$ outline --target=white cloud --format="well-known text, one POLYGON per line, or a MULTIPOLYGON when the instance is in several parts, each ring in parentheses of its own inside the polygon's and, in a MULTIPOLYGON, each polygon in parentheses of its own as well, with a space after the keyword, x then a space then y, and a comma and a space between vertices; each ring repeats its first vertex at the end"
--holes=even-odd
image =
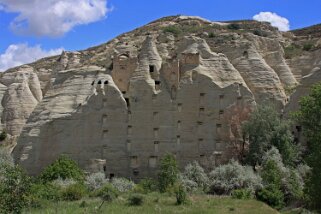
POLYGON ((253 19, 257 21, 263 21, 271 23, 272 26, 276 27, 281 31, 288 31, 290 28, 289 20, 286 18, 282 17, 275 13, 269 12, 261 12, 252 17, 254 18, 253 19))
POLYGON ((17 33, 41 36, 61 36, 72 29, 73 27, 98 21, 106 17, 107 13, 112 10, 107 7, 107 0, 0 0, 0 9, 4 10, 4 11, 18 14, 12 22, 11 21, 10 28, 17 33))
POLYGON ((8 69, 9 68, 13 67, 32 62, 38 59, 49 56, 56 55, 60 54, 63 50, 63 48, 56 49, 52 49, 48 51, 42 49, 40 45, 32 46, 31 47, 26 44, 12 44, 6 49, 5 53, 4 53, 0 55, 0 71, 4 71, 8 69))

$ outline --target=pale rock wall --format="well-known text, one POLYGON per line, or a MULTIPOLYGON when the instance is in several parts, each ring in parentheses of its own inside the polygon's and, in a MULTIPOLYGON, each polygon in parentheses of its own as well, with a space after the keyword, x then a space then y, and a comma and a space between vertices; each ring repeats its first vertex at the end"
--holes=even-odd
MULTIPOLYGON (((169 67, 164 65, 152 37, 147 37, 138 58, 138 64, 136 70, 132 64, 128 64, 133 69, 131 74, 126 77, 129 84, 126 94, 121 92, 123 85, 115 82, 113 76, 117 78, 120 71, 119 58, 114 58, 114 68, 111 76, 107 74, 99 74, 95 76, 99 68, 85 68, 74 70, 60 71, 53 85, 42 102, 35 110, 19 139, 14 152, 17 161, 32 174, 37 174, 61 154, 68 154, 84 168, 89 171, 105 170, 106 176, 124 176, 136 179, 156 175, 159 159, 166 153, 170 152, 175 154, 181 167, 193 160, 197 160, 207 167, 210 159, 212 164, 224 163, 235 156, 236 144, 241 141, 240 126, 255 105, 254 97, 241 76, 224 55, 213 53, 204 40, 197 38, 186 38, 192 45, 186 45, 179 60, 172 60, 169 67), (171 88, 175 86, 175 97, 171 88)), ((127 54, 123 60, 128 60, 127 54)))
POLYGON ((26 66, 22 67, 15 72, 7 73, 2 76, 1 83, 7 86, 7 88, 4 92, 2 100, 2 104, 3 110, 1 120, 5 125, 4 129, 6 130, 9 135, 15 136, 19 135, 29 116, 33 111, 36 106, 42 99, 42 93, 39 80, 37 74, 34 72, 32 67, 26 66))

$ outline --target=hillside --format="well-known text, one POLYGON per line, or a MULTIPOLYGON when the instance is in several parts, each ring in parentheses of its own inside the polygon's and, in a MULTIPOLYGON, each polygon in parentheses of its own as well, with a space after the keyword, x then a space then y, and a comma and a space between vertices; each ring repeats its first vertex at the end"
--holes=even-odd
POLYGON ((30 64, 7 70, 0 76, 1 126, 9 135, 6 143, 15 146, 14 153, 15 159, 32 174, 37 174, 43 168, 63 153, 69 155, 88 171, 98 171, 104 169, 107 174, 138 178, 153 174, 160 156, 167 152, 175 153, 181 166, 193 160, 198 160, 205 166, 214 159, 216 164, 223 163, 236 156, 239 142, 243 140, 240 131, 240 124, 246 119, 254 106, 268 101, 275 104, 279 110, 285 109, 287 112, 296 108, 298 98, 306 93, 312 82, 320 81, 321 51, 320 33, 317 26, 291 32, 281 32, 267 23, 247 21, 213 22, 197 17, 173 16, 160 19, 127 33, 123 34, 104 44, 77 52, 65 52, 60 56, 49 57, 30 64))

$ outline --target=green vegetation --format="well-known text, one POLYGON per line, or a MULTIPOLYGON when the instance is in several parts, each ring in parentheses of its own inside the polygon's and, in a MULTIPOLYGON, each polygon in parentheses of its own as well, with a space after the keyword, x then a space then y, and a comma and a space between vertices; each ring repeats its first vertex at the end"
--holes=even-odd
POLYGON ((234 190, 233 190, 231 194, 232 196, 232 198, 237 199, 249 199, 253 198, 253 194, 251 190, 249 189, 236 189, 234 190))
POLYGON ((214 38, 215 37, 215 33, 211 32, 209 34, 209 38, 214 38))
POLYGON ((127 198, 130 197, 130 194, 125 194, 112 202, 108 203, 108 206, 104 206, 98 211, 101 201, 97 199, 84 199, 80 201, 72 202, 68 202, 50 203, 41 209, 35 208, 26 209, 24 213, 42 214, 43 213, 49 214, 62 213, 74 214, 83 213, 107 213, 142 214, 149 213, 147 214, 160 213, 168 214, 173 213, 200 213, 209 214, 216 213, 225 214, 229 213, 248 214, 254 214, 258 213, 263 214, 277 214, 278 212, 265 204, 255 200, 238 200, 227 197, 218 197, 206 195, 193 195, 190 199, 189 203, 179 206, 176 205, 176 200, 175 196, 170 196, 167 194, 152 193, 145 195, 145 199, 143 204, 139 206, 129 206, 127 198), (230 211, 234 209, 234 213, 230 211))
POLYGON ((86 190, 85 186, 79 183, 77 183, 68 186, 62 190, 62 199, 66 201, 74 201, 82 199, 85 195, 86 194, 86 190))
POLYGON ((165 192, 166 190, 174 185, 178 179, 178 174, 179 172, 177 163, 175 157, 171 154, 167 154, 161 159, 160 166, 160 171, 158 175, 158 179, 159 189, 161 192, 165 192))
POLYGON ((263 31, 259 29, 257 29, 253 31, 253 34, 261 37, 267 37, 267 34, 263 31))
POLYGON ((308 174, 308 178, 306 183, 306 187, 305 191, 308 202, 311 207, 320 211, 321 211, 321 178, 321 125, 320 121, 321 115, 321 83, 317 83, 312 89, 309 96, 303 97, 300 101, 300 109, 295 115, 297 119, 302 126, 304 135, 305 135, 308 141, 308 154, 306 160, 308 164, 311 168, 311 172, 308 174))
POLYGON ((75 161, 64 155, 62 155, 53 163, 46 168, 44 170, 40 176, 41 180, 44 182, 48 182, 53 181, 59 178, 66 179, 71 178, 79 181, 83 181, 84 177, 84 173, 83 172, 78 166, 75 161))
POLYGON ((187 201, 187 193, 185 188, 182 184, 178 183, 174 186, 175 190, 176 202, 177 205, 185 204, 187 201))
POLYGON ((286 59, 290 59, 301 54, 302 52, 302 51, 301 47, 295 44, 290 44, 292 45, 287 46, 284 48, 285 56, 286 59))
POLYGON ((182 32, 181 28, 175 25, 171 25, 171 26, 164 27, 163 30, 164 33, 171 33, 176 36, 177 36, 182 33, 182 32))
POLYGON ((309 51, 315 46, 311 43, 307 43, 303 45, 303 50, 305 51, 309 51))
POLYGON ((262 178, 265 185, 266 186, 257 193, 257 198, 262 201, 265 202, 271 206, 276 208, 279 209, 283 207, 284 205, 284 195, 282 191, 281 192, 281 187, 282 173, 278 167, 276 162, 273 160, 267 160, 263 167, 262 174, 262 178))
POLYGON ((30 190, 31 180, 24 172, 21 168, 17 166, 13 166, 6 164, 2 164, 0 167, 0 213, 21 213, 22 209, 28 205, 28 199, 30 194, 30 190))
POLYGON ((282 156, 283 161, 285 164, 290 166, 295 164, 298 159, 298 150, 297 146, 293 142, 293 137, 291 133, 290 125, 290 121, 280 119, 279 115, 273 107, 268 105, 262 105, 257 108, 251 115, 248 121, 245 122, 242 127, 243 134, 249 138, 249 150, 245 162, 254 167, 257 165, 261 165, 262 161, 263 154, 274 146, 278 149, 282 156))
POLYGON ((233 24, 229 24, 227 27, 228 29, 233 30, 237 30, 241 29, 241 26, 240 25, 236 23, 231 23, 233 24))
POLYGON ((144 196, 143 194, 135 193, 131 195, 128 198, 128 204, 131 206, 141 206, 143 204, 144 200, 144 196))

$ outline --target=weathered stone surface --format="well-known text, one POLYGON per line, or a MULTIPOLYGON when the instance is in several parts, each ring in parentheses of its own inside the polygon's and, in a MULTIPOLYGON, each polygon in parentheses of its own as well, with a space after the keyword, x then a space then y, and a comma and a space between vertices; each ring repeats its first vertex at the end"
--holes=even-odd
POLYGON ((64 52, 59 56, 47 58, 26 66, 9 70, 0 76, 0 99, 2 95, 2 126, 18 139, 14 152, 15 160, 28 170, 29 174, 37 174, 61 154, 68 154, 88 171, 104 171, 108 175, 124 176, 136 179, 155 174, 161 157, 168 152, 174 153, 181 167, 193 160, 197 160, 208 168, 238 157, 238 144, 243 141, 240 126, 258 103, 272 102, 282 111, 287 104, 286 112, 296 108, 297 99, 306 92, 312 83, 320 80, 320 49, 316 48, 310 52, 302 51, 302 55, 286 59, 284 46, 295 41, 304 44, 305 38, 296 38, 295 34, 289 33, 282 34, 268 24, 251 21, 242 21, 236 22, 244 29, 239 31, 226 28, 229 23, 212 22, 195 17, 165 17, 121 36, 102 45, 78 52, 64 52), (289 90, 297 87, 296 92, 292 95, 289 103, 289 90))

